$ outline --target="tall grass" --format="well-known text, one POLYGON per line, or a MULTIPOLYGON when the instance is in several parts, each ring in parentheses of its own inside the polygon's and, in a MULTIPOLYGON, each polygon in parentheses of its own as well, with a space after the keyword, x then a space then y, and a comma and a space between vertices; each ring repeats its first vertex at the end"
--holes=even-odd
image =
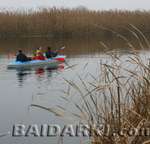
POLYGON ((149 25, 150 25, 150 11, 123 11, 119 10, 101 11, 93 11, 85 9, 71 9, 59 8, 61 9, 53 8, 44 8, 35 11, 31 9, 32 10, 12 11, 0 11, 0 37, 14 37, 18 36, 25 37, 39 37, 43 36, 48 37, 58 37, 85 36, 89 36, 98 35, 107 36, 107 37, 113 34, 108 31, 104 30, 103 27, 106 27, 120 33, 125 34, 130 33, 126 29, 130 23, 134 25, 146 34, 149 34, 150 29, 149 25))
MULTIPOLYGON (((135 54, 127 59, 127 63, 131 65, 135 68, 131 70, 125 68, 125 63, 122 65, 119 63, 117 57, 115 63, 111 64, 103 64, 104 70, 104 84, 98 84, 97 88, 104 100, 100 102, 104 103, 104 105, 100 107, 100 103, 94 107, 99 107, 99 112, 101 112, 101 117, 103 117, 104 122, 105 126, 109 125, 110 127, 108 135, 96 136, 94 138, 93 144, 105 144, 109 143, 116 144, 114 143, 121 144, 141 144, 150 139, 149 136, 143 135, 144 136, 134 135, 132 136, 126 133, 125 135, 120 135, 120 131, 125 129, 128 133, 131 129, 135 128, 140 131, 141 129, 146 128, 145 129, 150 127, 150 105, 149 107, 150 101, 150 93, 149 89, 150 75, 149 73, 150 71, 148 63, 143 62, 141 58, 135 54), (99 87, 104 87, 100 90, 99 87), (108 85, 105 87, 102 85, 108 85)), ((93 97, 94 99, 94 94, 93 97)))
MULTIPOLYGON (((74 102, 72 97, 71 105, 75 107, 77 111, 76 113, 72 112, 71 115, 79 119, 80 122, 87 123, 93 127, 93 131, 94 135, 91 136, 92 144, 148 144, 150 141, 150 134, 145 131, 140 135, 139 133, 131 135, 132 130, 135 129, 139 132, 145 129, 146 130, 150 128, 150 64, 148 59, 145 61, 140 57, 132 44, 124 37, 122 37, 126 42, 128 46, 133 48, 129 56, 123 60, 119 56, 116 52, 110 52, 108 53, 110 61, 100 62, 99 66, 100 68, 100 72, 98 76, 89 74, 93 81, 87 82, 78 75, 81 85, 79 83, 75 83, 71 80, 65 80, 68 85, 69 85, 69 89, 65 93, 70 96, 70 90, 71 88, 75 90, 80 96, 80 100, 74 102), (96 132, 95 125, 99 125, 103 124, 105 128, 110 128, 105 131, 99 135, 96 132), (121 134, 122 130, 126 130, 124 134, 121 134)), ((135 34, 132 29, 132 34, 138 38, 138 32, 140 35, 144 40, 141 42, 139 38, 139 41, 141 47, 145 47, 143 46, 149 47, 149 43, 143 33, 132 24, 132 28, 135 30, 135 34)), ((43 107, 38 105, 32 104, 32 106, 38 107, 49 111, 55 114, 55 115, 63 117, 65 108, 59 106, 58 109, 53 110, 48 108, 43 107)), ((107 45, 103 43, 100 44, 107 48, 107 45)), ((67 101, 68 101, 68 98, 62 97, 67 101)), ((123 35, 119 35, 120 37, 123 35)))

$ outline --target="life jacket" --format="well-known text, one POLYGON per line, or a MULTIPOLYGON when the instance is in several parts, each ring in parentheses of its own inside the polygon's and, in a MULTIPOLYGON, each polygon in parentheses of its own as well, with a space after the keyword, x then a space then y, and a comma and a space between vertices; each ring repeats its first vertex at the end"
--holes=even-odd
POLYGON ((38 55, 40 56, 36 56, 31 59, 35 60, 45 60, 45 57, 42 55, 38 55))

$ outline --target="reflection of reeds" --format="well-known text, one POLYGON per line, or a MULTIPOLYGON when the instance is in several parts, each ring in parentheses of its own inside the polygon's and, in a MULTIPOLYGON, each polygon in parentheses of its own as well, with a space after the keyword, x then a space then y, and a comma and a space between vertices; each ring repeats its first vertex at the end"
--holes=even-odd
MULTIPOLYGON (((79 94, 80 98, 78 101, 70 101, 77 110, 76 114, 73 111, 72 115, 79 119, 82 122, 86 122, 93 127, 93 131, 92 144, 145 144, 150 142, 150 80, 150 69, 149 60, 145 61, 133 50, 132 54, 125 60, 121 60, 117 54, 115 53, 110 54, 110 62, 100 63, 100 68, 101 70, 99 76, 97 77, 91 74, 90 75, 93 81, 88 83, 83 79, 79 76, 80 84, 69 80, 64 79, 69 86, 67 92, 64 91, 64 94, 71 95, 71 88, 75 90, 79 94), (103 124, 105 128, 110 128, 106 130, 106 134, 105 132, 100 135, 97 135, 96 130, 93 126, 103 124), (131 129, 136 129, 139 133, 137 134, 130 135, 131 129), (119 132, 125 130, 124 136, 119 132), (129 70, 128 66, 132 66, 129 70), (146 136, 146 130, 148 130, 146 136), (145 131, 140 133, 144 129, 145 131)), ((146 38, 142 32, 138 30, 135 26, 132 26, 135 31, 139 32, 141 37, 143 37, 144 41, 148 46, 149 44, 146 38)), ((68 97, 62 97, 65 101, 70 102, 68 97)), ((65 108, 57 107, 61 110, 65 111, 65 108)), ((138 39, 137 34, 133 32, 134 36, 138 39)), ((45 109, 40 106, 36 105, 32 105, 40 108, 45 109)), ((107 47, 104 43, 100 43, 105 47, 107 47)), ((56 111, 50 111, 56 115, 56 111)), ((144 46, 143 42, 142 40, 141 45, 144 46)))
POLYGON ((98 29, 96 25, 99 25, 103 27, 107 27, 123 34, 126 34, 130 32, 125 30, 123 27, 127 27, 130 23, 141 29, 144 33, 148 33, 150 29, 149 27, 150 21, 149 17, 150 13, 146 11, 123 11, 117 10, 111 11, 113 10, 107 11, 92 11, 84 9, 67 9, 63 8, 59 9, 55 8, 43 8, 45 9, 40 9, 36 11, 30 10, 17 11, 15 12, 4 11, 0 13, 0 36, 3 37, 27 36, 31 36, 29 37, 36 36, 69 36, 92 35, 100 35, 111 36, 111 33, 107 31, 103 31, 102 29, 98 29))

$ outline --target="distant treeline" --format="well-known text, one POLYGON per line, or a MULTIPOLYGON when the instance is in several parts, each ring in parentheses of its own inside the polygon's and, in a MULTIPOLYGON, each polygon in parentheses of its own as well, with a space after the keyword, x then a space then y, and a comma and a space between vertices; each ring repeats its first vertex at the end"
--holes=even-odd
POLYGON ((125 35, 131 32, 128 30, 129 24, 132 24, 141 30, 143 33, 148 34, 150 31, 150 11, 123 11, 119 10, 101 11, 92 11, 85 9, 80 8, 76 9, 67 9, 63 8, 59 9, 55 8, 45 8, 47 9, 42 9, 34 11, 30 10, 25 10, 13 12, 9 11, 0 11, 0 38, 15 37, 52 37, 69 37, 96 36, 100 35, 103 36, 111 36, 112 32, 107 29, 110 29, 125 35))

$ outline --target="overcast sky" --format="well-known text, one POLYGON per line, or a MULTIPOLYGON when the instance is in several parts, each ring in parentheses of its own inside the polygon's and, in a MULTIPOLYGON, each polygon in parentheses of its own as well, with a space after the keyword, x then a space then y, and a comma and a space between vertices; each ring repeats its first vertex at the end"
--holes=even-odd
POLYGON ((143 9, 149 10, 150 8, 150 0, 0 0, 0 7, 7 8, 13 7, 16 8, 27 8, 44 7, 54 7, 52 6, 61 7, 71 7, 69 8, 80 6, 84 6, 90 9, 102 10, 103 9, 116 9, 114 8, 121 9, 130 9, 128 10, 143 9))

